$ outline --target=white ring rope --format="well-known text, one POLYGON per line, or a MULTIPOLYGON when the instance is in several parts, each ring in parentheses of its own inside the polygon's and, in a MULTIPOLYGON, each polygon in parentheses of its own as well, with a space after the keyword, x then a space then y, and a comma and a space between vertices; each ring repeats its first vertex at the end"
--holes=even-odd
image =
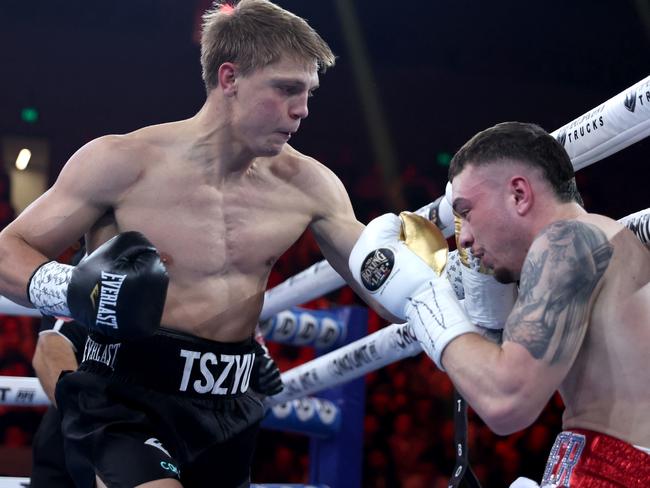
POLYGON ((264 302, 260 317, 260 322, 268 319, 278 313, 288 309, 292 306, 304 303, 342 287, 346 283, 343 279, 331 266, 327 261, 320 261, 265 292, 264 302), (313 295, 312 284, 318 283, 318 294, 313 295))
POLYGON ((0 405, 13 406, 45 406, 50 404, 50 400, 45 393, 39 381, 36 377, 24 377, 0 376, 0 405))
POLYGON ((13 302, 5 297, 0 296, 0 313, 7 315, 24 316, 41 317, 41 313, 36 309, 22 306, 13 302))
POLYGON ((29 488, 30 484, 30 478, 10 477, 0 477, 0 488, 29 488))
POLYGON ((633 232, 639 240, 647 246, 650 246, 650 209, 645 209, 622 218, 619 221, 633 232))
POLYGON ((603 159, 629 146, 650 135, 650 75, 637 83, 571 122, 558 129, 551 134, 563 145, 570 157, 576 171, 603 159))
POLYGON ((374 333, 285 372, 281 376, 285 389, 277 395, 266 398, 266 405, 272 406, 309 395, 315 392, 343 384, 382 367, 407 357, 414 356, 421 352, 422 348, 417 341, 408 324, 392 324, 374 333))

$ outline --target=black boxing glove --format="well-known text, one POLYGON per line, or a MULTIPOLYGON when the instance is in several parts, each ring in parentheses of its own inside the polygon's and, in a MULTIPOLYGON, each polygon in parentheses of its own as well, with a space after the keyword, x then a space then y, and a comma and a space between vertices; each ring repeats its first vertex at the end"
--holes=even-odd
POLYGON ((255 358, 251 375, 250 384, 251 389, 257 393, 268 396, 272 396, 281 392, 284 387, 281 378, 280 371, 273 359, 269 355, 268 350, 265 346, 261 345, 258 341, 254 340, 255 350, 255 358))
POLYGON ((34 272, 28 286, 29 300, 44 314, 71 317, 87 326, 93 331, 118 340, 127 340, 145 337, 154 333, 160 325, 169 279, 165 268, 155 247, 140 233, 132 231, 117 235, 98 248, 74 267, 52 261, 44 264, 34 272))

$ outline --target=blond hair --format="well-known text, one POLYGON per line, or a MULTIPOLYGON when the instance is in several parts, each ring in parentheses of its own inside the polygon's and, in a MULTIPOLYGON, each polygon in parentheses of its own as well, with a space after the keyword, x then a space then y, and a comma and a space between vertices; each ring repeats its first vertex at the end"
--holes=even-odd
POLYGON ((225 62, 233 62, 244 75, 280 60, 284 55, 308 62, 314 62, 321 72, 334 65, 335 57, 328 45, 312 27, 303 19, 266 0, 241 0, 234 5, 225 1, 218 1, 203 16, 201 43, 201 60, 203 81, 208 92, 218 85, 217 76, 219 67, 225 62))

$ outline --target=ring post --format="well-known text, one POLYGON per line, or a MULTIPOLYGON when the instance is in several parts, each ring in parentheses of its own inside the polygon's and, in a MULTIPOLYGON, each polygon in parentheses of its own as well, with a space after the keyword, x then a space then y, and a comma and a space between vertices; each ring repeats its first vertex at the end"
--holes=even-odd
MULTIPOLYGON (((311 437, 310 442, 310 483, 326 485, 332 487, 361 488, 361 482, 363 451, 363 433, 365 402, 365 380, 363 376, 345 384, 320 392, 318 395, 333 402, 341 409, 342 425, 339 435, 324 439, 311 437)), ((368 309, 361 307, 345 307, 342 311, 348 313, 346 343, 355 341, 367 335, 368 309)))

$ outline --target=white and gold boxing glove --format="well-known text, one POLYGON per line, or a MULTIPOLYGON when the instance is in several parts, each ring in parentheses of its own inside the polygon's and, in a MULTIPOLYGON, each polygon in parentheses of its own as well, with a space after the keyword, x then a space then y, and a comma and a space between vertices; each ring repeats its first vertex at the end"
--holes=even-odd
POLYGON ((516 283, 505 284, 498 282, 490 271, 481 266, 479 260, 473 256, 470 249, 461 248, 459 237, 462 223, 456 216, 455 221, 455 232, 461 275, 465 309, 472 323, 488 329, 503 329, 506 321, 514 306, 518 295, 516 283))
POLYGON ((409 212, 402 212, 399 217, 393 214, 385 214, 370 222, 356 243, 349 258, 349 266, 354 278, 373 298, 394 315, 408 321, 425 352, 442 369, 441 359, 444 349, 449 342, 461 334, 482 332, 469 320, 450 283, 442 274, 447 261, 448 249, 446 241, 439 229, 425 218, 409 212))

